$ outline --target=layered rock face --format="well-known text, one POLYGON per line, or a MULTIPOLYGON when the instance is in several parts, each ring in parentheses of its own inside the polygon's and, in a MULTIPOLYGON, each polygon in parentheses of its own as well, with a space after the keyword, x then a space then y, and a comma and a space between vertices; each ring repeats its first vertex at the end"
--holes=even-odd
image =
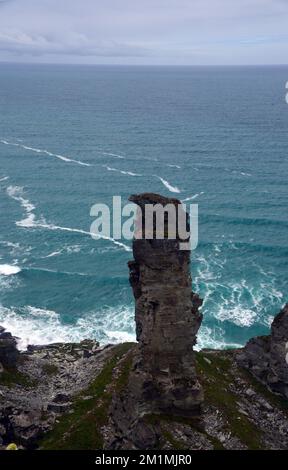
POLYGON ((271 334, 267 336, 252 338, 238 356, 238 362, 244 367, 248 369, 260 380, 268 385, 271 390, 288 398, 288 305, 287 303, 274 319, 271 326, 271 334))
POLYGON ((16 367, 20 354, 17 348, 17 342, 15 338, 8 332, 6 332, 4 328, 0 326, 0 372, 2 367, 7 368, 12 368, 16 367))
MULTIPOLYGON (((196 377, 193 352, 193 346, 196 342, 196 335, 202 319, 198 309, 202 302, 197 295, 192 293, 191 288, 190 261, 190 250, 181 250, 181 240, 177 232, 175 238, 169 239, 168 218, 166 214, 164 225, 164 239, 156 239, 155 225, 156 219, 154 221, 151 239, 137 238, 133 241, 133 249, 134 261, 129 262, 130 276, 130 281, 135 297, 135 311, 136 331, 139 350, 131 383, 131 391, 144 403, 143 407, 149 412, 166 412, 185 416, 199 412, 203 398, 202 389, 196 377)), ((176 199, 169 199, 154 194, 147 193, 129 197, 140 208, 136 227, 140 227, 142 234, 147 223, 145 219, 145 208, 148 203, 153 206, 157 204, 164 207, 170 204, 181 211, 188 229, 189 225, 186 212, 184 213, 180 202, 176 199)), ((176 223, 180 215, 176 213, 176 223)))

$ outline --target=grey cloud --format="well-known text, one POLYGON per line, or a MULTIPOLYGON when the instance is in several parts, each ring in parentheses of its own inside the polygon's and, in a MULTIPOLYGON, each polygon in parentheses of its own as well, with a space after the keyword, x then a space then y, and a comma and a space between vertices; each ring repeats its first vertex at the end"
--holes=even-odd
POLYGON ((17 60, 17 56, 26 61, 36 56, 49 61, 53 57, 59 62, 69 55, 71 62, 83 61, 86 56, 88 63, 98 62, 105 58, 123 58, 123 62, 134 63, 137 57, 137 63, 147 63, 151 58, 151 63, 179 63, 180 58, 186 63, 257 63, 264 58, 269 62, 281 61, 283 64, 288 56, 287 24, 288 16, 288 2, 283 0, 148 0, 142 2, 133 0, 67 0, 0 0, 1 11, 0 18, 0 60, 17 60), (265 48, 270 52, 265 55, 265 48))
POLYGON ((31 54, 34 55, 72 55, 103 57, 101 56, 117 57, 121 56, 125 57, 146 56, 155 53, 152 49, 131 44, 119 43, 115 41, 103 40, 93 41, 83 34, 70 34, 64 38, 53 35, 50 38, 49 35, 28 34, 22 31, 12 32, 0 33, 0 50, 14 54, 27 55, 31 54))

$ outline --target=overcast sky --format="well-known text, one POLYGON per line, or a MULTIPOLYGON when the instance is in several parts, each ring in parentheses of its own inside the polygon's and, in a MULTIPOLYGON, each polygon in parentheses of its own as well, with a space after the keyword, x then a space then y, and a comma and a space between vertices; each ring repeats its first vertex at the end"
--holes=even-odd
POLYGON ((288 64, 288 0, 0 0, 0 61, 107 64, 193 64, 197 65, 232 64, 288 64))

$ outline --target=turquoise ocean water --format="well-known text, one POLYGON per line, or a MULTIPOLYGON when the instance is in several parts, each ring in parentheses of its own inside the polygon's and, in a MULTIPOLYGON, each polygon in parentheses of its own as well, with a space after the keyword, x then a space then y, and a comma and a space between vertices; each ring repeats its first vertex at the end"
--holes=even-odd
POLYGON ((124 204, 130 194, 151 191, 199 203, 199 245, 192 255, 193 288, 204 298, 203 310, 204 318, 198 346, 226 347, 243 344, 250 336, 267 333, 272 319, 287 298, 288 289, 287 184, 288 162, 288 106, 285 101, 285 84, 288 79, 288 67, 135 67, 26 65, 0 64, 0 323, 21 338, 21 344, 76 340, 93 336, 102 342, 117 341, 134 338, 133 299, 128 280, 127 260, 131 259, 130 242, 123 241, 124 247, 111 240, 93 240, 89 235, 91 205, 101 202, 112 206, 112 195, 121 195, 124 204))

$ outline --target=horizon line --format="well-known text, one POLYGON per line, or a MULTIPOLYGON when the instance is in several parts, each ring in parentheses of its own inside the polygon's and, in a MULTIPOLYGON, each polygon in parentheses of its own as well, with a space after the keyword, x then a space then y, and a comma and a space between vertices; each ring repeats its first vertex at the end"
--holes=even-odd
POLYGON ((122 67, 288 67, 288 63, 283 63, 271 64, 267 63, 257 64, 194 64, 134 64, 130 64, 96 63, 92 63, 62 62, 36 62, 6 61, 2 61, 0 58, 0 65, 38 65, 73 66, 93 66, 122 67))

